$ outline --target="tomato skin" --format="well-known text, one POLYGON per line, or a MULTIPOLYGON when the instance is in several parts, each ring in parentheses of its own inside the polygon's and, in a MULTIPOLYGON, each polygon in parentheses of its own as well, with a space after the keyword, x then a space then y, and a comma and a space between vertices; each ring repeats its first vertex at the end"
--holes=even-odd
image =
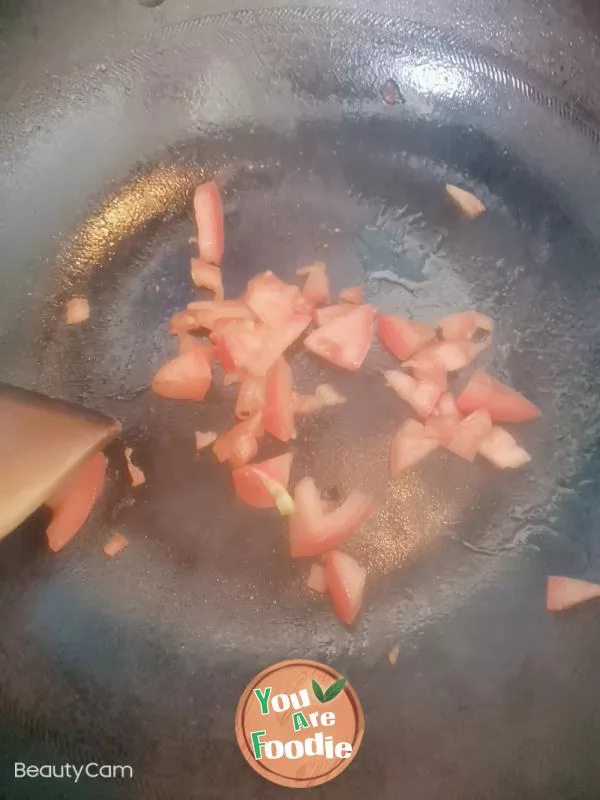
POLYGON ((258 444, 257 439, 264 433, 260 414, 255 414, 247 420, 239 423, 216 439, 213 445, 213 453, 220 463, 229 461, 232 468, 242 467, 253 459, 258 451, 258 444))
POLYGON ((359 492, 352 492, 338 508, 332 511, 326 512, 319 492, 312 478, 304 478, 296 487, 294 494, 295 509, 290 518, 289 530, 290 554, 294 558, 318 555, 337 546, 360 527, 375 512, 375 505, 372 499, 359 492))
POLYGON ((349 626, 353 624, 362 606, 366 577, 366 570, 359 565, 354 558, 345 553, 335 550, 327 553, 324 560, 325 576, 328 591, 332 604, 337 615, 344 624, 349 626))
POLYGON ((434 339, 436 335, 434 328, 424 323, 410 320, 400 315, 380 315, 377 324, 377 334, 381 343, 403 362, 408 359, 415 353, 434 339))
POLYGON ((271 459, 258 463, 249 464, 232 470, 232 478, 236 495, 239 499, 251 507, 260 508, 275 508, 275 503, 273 496, 265 487, 257 472, 263 472, 285 488, 288 486, 293 456, 290 452, 271 459))
POLYGON ((152 383, 152 391, 163 398, 193 401, 202 401, 205 397, 212 381, 211 362, 213 353, 212 349, 197 343, 182 354, 161 367, 154 377, 152 383))
POLYGON ((456 401, 457 406, 461 412, 468 414, 478 409, 484 409, 488 411, 493 421, 500 422, 510 422, 517 423, 533 420, 541 415, 541 410, 520 393, 483 371, 479 370, 473 374, 467 385, 456 401))
POLYGON ((84 524, 104 486, 106 466, 106 459, 103 453, 97 453, 85 462, 63 482, 47 502, 52 511, 52 519, 46 531, 49 546, 52 551, 57 552, 63 548, 76 534, 84 524))
POLYGON ((265 430, 280 441, 286 442, 295 437, 294 402, 291 367, 284 358, 279 358, 268 373, 266 381, 266 392, 263 416, 263 425, 265 430))
POLYGON ((336 318, 310 333, 305 340, 305 346, 311 351, 337 366, 350 371, 358 371, 366 358, 372 342, 374 309, 369 305, 355 306, 350 313, 345 316, 336 318))
POLYGON ((219 265, 222 260, 224 249, 224 218, 222 200, 217 186, 214 180, 205 183, 197 187, 194 194, 194 212, 197 230, 197 241, 200 258, 211 264, 219 265))
POLYGON ((549 611, 560 611, 568 609, 576 605, 598 597, 600 597, 600 585, 588 581, 559 576, 549 576, 547 580, 546 603, 546 609, 549 611))
POLYGON ((395 478, 406 470, 415 466, 429 454, 437 449, 439 445, 437 436, 428 432, 423 424, 415 420, 407 420, 399 429, 391 443, 389 461, 391 479, 395 478))

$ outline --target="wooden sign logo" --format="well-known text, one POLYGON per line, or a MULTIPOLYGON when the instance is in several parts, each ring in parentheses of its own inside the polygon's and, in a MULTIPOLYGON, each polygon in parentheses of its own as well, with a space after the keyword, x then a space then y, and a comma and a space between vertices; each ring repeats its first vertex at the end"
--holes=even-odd
POLYGON ((248 763, 261 775, 272 782, 287 787, 308 788, 328 782, 341 773, 356 756, 364 733, 364 717, 358 696, 344 677, 334 669, 314 661, 304 660, 279 662, 260 673, 247 686, 239 702, 236 713, 236 737, 241 750, 248 763))

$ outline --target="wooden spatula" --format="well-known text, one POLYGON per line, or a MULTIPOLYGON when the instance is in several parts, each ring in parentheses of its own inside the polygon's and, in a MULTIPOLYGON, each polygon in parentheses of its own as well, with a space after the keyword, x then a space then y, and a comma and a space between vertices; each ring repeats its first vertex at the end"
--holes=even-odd
POLYGON ((0 383, 0 539, 2 539, 45 502, 64 479, 84 461, 96 452, 103 449, 120 431, 120 423, 106 415, 66 402, 49 398, 35 392, 0 383))

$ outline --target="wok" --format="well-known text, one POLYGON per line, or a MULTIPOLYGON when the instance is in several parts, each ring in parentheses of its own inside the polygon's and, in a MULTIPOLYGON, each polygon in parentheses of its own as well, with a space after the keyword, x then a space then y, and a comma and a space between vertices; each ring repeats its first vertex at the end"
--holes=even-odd
MULTIPOLYGON (((0 544, 3 797, 250 798, 282 797, 244 764, 234 739, 233 715, 241 692, 252 675, 278 660, 295 657, 321 659, 349 677, 365 709, 366 733, 358 758, 337 780, 312 791, 313 797, 442 798, 597 798, 600 785, 595 695, 599 649, 594 605, 556 619, 544 611, 545 575, 556 572, 598 579, 598 360, 600 196, 598 130, 593 117, 573 107, 542 79, 488 50, 427 25, 375 14, 333 10, 283 9, 190 19, 112 46, 102 58, 78 56, 35 80, 26 69, 5 92, 0 148, 3 291, 0 296, 0 379, 97 408, 123 421, 122 442, 111 447, 108 488, 85 529, 59 556, 47 551, 39 514, 0 544), (171 351, 167 318, 193 296, 187 270, 191 189, 202 177, 215 175, 223 190, 226 208, 225 290, 234 296, 252 274, 269 267, 289 279, 297 267, 318 258, 327 261, 336 287, 366 281, 368 297, 381 308, 435 320, 441 313, 475 305, 498 319, 497 345, 483 363, 540 404, 544 416, 520 435, 533 457, 531 468, 513 475, 469 466, 441 457, 386 489, 386 444, 402 417, 398 402, 381 386, 377 353, 358 376, 334 376, 350 400, 342 412, 307 420, 295 445, 294 480, 308 472, 335 495, 360 486, 375 493, 384 507, 375 524, 350 545, 371 572, 364 613, 350 632, 304 589, 306 565, 290 561, 280 519, 235 504, 225 470, 192 448, 195 428, 222 430, 230 419, 230 395, 216 386, 202 405, 170 403, 150 394, 149 379, 171 351), (131 764, 134 781, 74 784, 13 779, 12 762, 131 764), (489 210, 473 224, 463 220, 442 196, 447 181, 477 192, 489 210), (88 296, 93 318, 78 330, 64 327, 63 302, 75 294, 88 296), (131 445, 148 482, 133 491, 126 476, 122 445, 131 445), (104 559, 100 546, 114 528, 131 539, 128 549, 114 562, 104 559), (401 655, 393 668, 387 654, 397 644, 401 655)), ((297 353, 294 374, 301 390, 332 376, 328 368, 297 353)))

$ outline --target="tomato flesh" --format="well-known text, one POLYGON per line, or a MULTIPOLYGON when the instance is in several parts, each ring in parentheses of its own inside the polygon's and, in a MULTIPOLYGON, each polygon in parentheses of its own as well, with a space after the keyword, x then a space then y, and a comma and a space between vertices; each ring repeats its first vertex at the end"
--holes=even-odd
POLYGON ((412 321, 400 315, 380 315, 377 324, 377 334, 380 342, 398 358, 403 361, 407 360, 415 353, 434 339, 436 335, 434 328, 422 322, 412 321))
POLYGON ((359 492, 352 492, 338 508, 332 511, 326 511, 318 489, 311 478, 304 478, 296 487, 294 495, 295 510, 290 519, 290 552, 293 557, 315 556, 334 548, 359 528, 373 514, 375 507, 373 500, 359 492))
POLYGON ((484 409, 488 411, 492 420, 499 422, 509 422, 518 423, 532 420, 540 416, 541 412, 539 408, 517 391, 505 385, 497 379, 482 371, 477 371, 473 375, 465 388, 456 401, 458 409, 466 414, 479 409, 484 409))
POLYGON ((565 610, 579 604, 595 598, 600 597, 600 585, 588 581, 559 576, 549 576, 547 580, 546 605, 547 610, 552 611, 558 611, 565 610))
POLYGON ((330 289, 325 264, 320 261, 312 265, 298 269, 296 273, 300 276, 306 276, 306 280, 302 290, 302 294, 311 307, 330 303, 330 289))
POLYGON ((352 311, 345 316, 336 318, 309 334, 305 341, 305 345, 308 349, 335 365, 350 371, 358 371, 364 362, 372 342, 374 309, 369 305, 355 306, 352 311))
POLYGON ((513 469, 521 467, 531 461, 531 457, 527 451, 519 445, 511 434, 500 426, 494 426, 491 433, 484 439, 479 448, 479 453, 485 458, 497 467, 504 469, 510 468, 513 469))
POLYGON ((225 433, 220 435, 215 441, 212 448, 216 458, 222 463, 229 460, 232 469, 243 466, 255 457, 258 451, 258 437, 263 435, 262 423, 260 414, 255 414, 247 420, 241 422, 225 433))
POLYGON ((265 430, 280 441, 286 442, 295 437, 294 402, 291 367, 284 358, 279 358, 269 372, 266 381, 266 393, 263 417, 263 425, 265 430))
POLYGON ((223 207, 221 197, 215 181, 209 181, 197 187, 194 194, 194 212, 197 231, 197 241, 200 258, 211 264, 217 265, 221 263, 224 250, 224 230, 223 207))
POLYGON ((453 372, 461 369, 471 364, 478 354, 490 346, 491 338, 479 343, 464 341, 445 341, 432 343, 417 353, 404 365, 412 368, 430 366, 434 364, 441 365, 448 372, 453 372))
POLYGON ((351 625, 355 620, 362 606, 366 577, 366 570, 360 566, 356 560, 347 554, 335 550, 326 554, 324 562, 326 583, 333 607, 340 620, 347 625, 351 625))
POLYGON ((266 383, 264 377, 247 376, 241 383, 234 413, 238 419, 243 420, 257 413, 262 413, 265 405, 266 391, 266 383))
POLYGON ((340 291, 338 298, 343 302, 360 305, 365 303, 364 294, 364 290, 362 285, 356 286, 348 287, 340 291))
POLYGON ((269 270, 254 277, 248 283, 244 298, 246 305, 255 313, 257 317, 268 325, 275 328, 286 323, 289 318, 295 313, 310 313, 310 307, 303 299, 298 287, 289 285, 282 281, 269 270))
POLYGON ((223 301, 224 293, 221 268, 202 259, 191 258, 191 275, 193 283, 199 288, 204 288, 214 293, 214 299, 218 302, 223 301))
POLYGON ((312 317, 302 314, 293 314, 285 323, 277 328, 273 328, 261 322, 255 323, 250 320, 239 320, 228 323, 218 331, 213 331, 212 337, 216 344, 217 355, 224 369, 228 371, 247 373, 257 376, 265 376, 276 361, 303 332, 310 323, 312 317))
POLYGON ((446 446, 449 451, 470 462, 473 462, 482 444, 492 431, 492 422, 489 413, 483 409, 479 409, 466 417, 456 425, 452 436, 446 446))
POLYGON ((52 512, 52 519, 46 531, 50 549, 58 553, 76 534, 84 524, 103 488, 105 479, 106 459, 103 453, 97 453, 85 462, 71 475, 66 479, 47 502, 52 512))
POLYGON ((410 404, 420 418, 426 420, 432 413, 441 394, 441 389, 434 384, 419 380, 401 371, 389 370, 384 372, 384 376, 387 382, 400 398, 410 404))
POLYGON ((480 313, 474 310, 470 310, 445 316, 438 321, 438 327, 444 340, 471 340, 477 331, 482 330, 492 334, 494 327, 494 321, 488 316, 480 313))
POLYGON ((264 486, 259 473, 264 473, 285 488, 288 486, 293 456, 290 452, 262 462, 250 464, 233 470, 232 475, 236 496, 248 505, 257 508, 275 508, 275 502, 273 496, 264 486))
POLYGON ((343 303, 320 308, 315 310, 314 315, 315 324, 320 327, 337 318, 337 317, 346 316, 353 311, 353 306, 347 303, 343 303))
POLYGON ((202 401, 206 396, 212 380, 211 363, 213 350, 198 343, 182 354, 161 367, 152 382, 152 390, 160 396, 169 399, 202 401))
POLYGON ((391 443, 389 462, 391 478, 395 478, 406 470, 412 468, 427 456, 438 448, 439 444, 437 436, 428 432, 423 424, 415 420, 407 420, 399 429, 391 443))

